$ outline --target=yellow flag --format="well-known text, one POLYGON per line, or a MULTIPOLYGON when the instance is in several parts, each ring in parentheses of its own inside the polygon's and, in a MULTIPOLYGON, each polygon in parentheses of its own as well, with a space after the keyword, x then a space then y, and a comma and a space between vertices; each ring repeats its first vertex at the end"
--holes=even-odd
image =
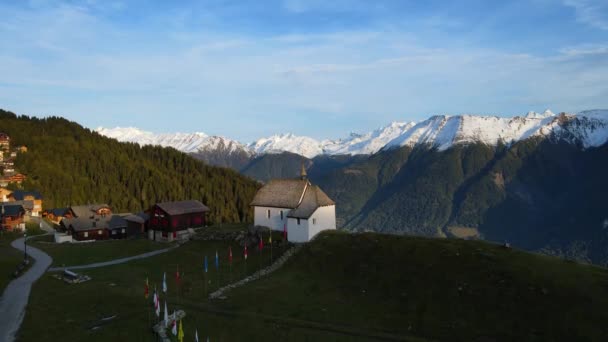
POLYGON ((181 319, 179 323, 178 338, 179 342, 183 342, 184 336, 183 328, 182 324, 182 320, 181 319))
POLYGON ((272 244, 272 233, 270 230, 269 239, 268 240, 269 244, 272 244))

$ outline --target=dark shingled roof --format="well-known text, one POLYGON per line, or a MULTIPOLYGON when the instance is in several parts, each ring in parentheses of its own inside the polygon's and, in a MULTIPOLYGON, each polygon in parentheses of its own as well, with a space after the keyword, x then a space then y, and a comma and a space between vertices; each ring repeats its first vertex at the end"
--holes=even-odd
POLYGON ((324 206, 335 205, 335 202, 330 199, 318 186, 313 185, 306 179, 281 179, 277 180, 272 180, 264 186, 258 191, 251 204, 253 206, 288 208, 294 209, 287 214, 287 217, 300 218, 309 218, 317 208, 324 206))
POLYGON ((99 215, 95 215, 93 220, 89 217, 79 217, 68 219, 64 218, 61 222, 66 228, 71 226, 73 230, 78 231, 84 231, 102 229, 114 229, 127 228, 127 222, 125 219, 118 215, 107 216, 103 217, 99 215))
POLYGON ((307 187, 307 188, 301 203, 298 207, 290 211, 287 215, 287 217, 308 219, 319 207, 326 206, 335 205, 335 202, 330 199, 318 186, 311 185, 307 187))
POLYGON ((128 213, 130 214, 122 214, 121 216, 127 221, 133 222, 141 224, 145 223, 145 219, 137 215, 128 213))
POLYGON ((185 200, 187 201, 165 202, 155 204, 160 208, 168 214, 171 215, 177 215, 194 213, 201 212, 208 212, 210 209, 199 201, 195 200, 185 200))
POLYGON ((1 206, 0 213, 3 213, 3 215, 8 216, 19 216, 19 214, 25 211, 22 205, 18 204, 6 204, 1 206))
POLYGON ((17 200, 19 201, 9 202, 12 204, 18 205, 22 205, 25 210, 33 210, 34 206, 34 201, 32 200, 17 200))
POLYGON ((251 203, 252 206, 276 207, 281 208, 295 208, 298 206, 306 185, 310 183, 306 180, 298 179, 279 179, 275 180, 272 180, 265 185, 259 190, 251 203))
POLYGON ((42 198, 41 194, 37 191, 31 191, 17 190, 13 192, 12 192, 11 196, 16 200, 19 201, 23 200, 27 196, 33 196, 36 200, 42 199, 42 198))
POLYGON ((60 216, 62 217, 66 215, 69 210, 69 208, 57 208, 50 210, 50 214, 51 213, 56 216, 60 216))

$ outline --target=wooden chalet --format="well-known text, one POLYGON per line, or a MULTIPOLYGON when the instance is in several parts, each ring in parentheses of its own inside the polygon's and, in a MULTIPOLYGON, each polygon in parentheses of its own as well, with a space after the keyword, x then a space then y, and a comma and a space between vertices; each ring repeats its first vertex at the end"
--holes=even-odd
POLYGON ((157 203, 149 211, 150 218, 148 223, 149 227, 149 238, 153 240, 162 241, 172 241, 178 239, 183 239, 190 234, 187 231, 188 228, 202 227, 206 224, 206 213, 209 212, 209 208, 199 201, 193 200, 157 203))
POLYGON ((5 188, 0 188, 0 201, 3 202, 8 202, 8 196, 14 191, 9 190, 5 188))
POLYGON ((89 217, 97 215, 101 216, 105 216, 112 215, 112 210, 110 206, 106 204, 93 204, 89 205, 71 206, 69 209, 68 214, 76 218, 82 218, 89 217))
POLYGON ((3 151, 9 151, 10 149, 10 137, 5 133, 0 133, 0 150, 3 151))
POLYGON ((97 215, 92 218, 88 217, 76 217, 69 219, 64 218, 60 224, 65 231, 75 240, 81 241, 86 240, 122 239, 128 236, 128 223, 124 218, 119 215, 113 215, 99 216, 97 215))
POLYGON ((85 240, 107 240, 110 234, 105 223, 105 221, 101 222, 84 217, 84 218, 75 217, 71 219, 64 219, 61 221, 61 225, 67 233, 71 235, 74 240, 82 241, 85 240))
POLYGON ((5 203, 0 206, 0 213, 2 229, 7 231, 20 230, 22 229, 22 223, 24 223, 25 210, 22 205, 18 204, 9 204, 5 203))
POLYGON ((122 218, 126 221, 127 225, 127 236, 139 236, 144 234, 146 229, 146 222, 145 218, 139 215, 129 213, 127 214, 121 214, 122 218))
MULTIPOLYGON (((8 173, 9 175, 4 174, 4 177, 0 178, 0 186, 6 186, 10 183, 21 184, 28 177, 25 175, 20 173, 14 174, 11 173, 13 172, 7 172, 11 170, 10 168, 5 168, 5 173, 8 173)), ((12 169, 13 171, 14 173, 14 169, 12 169)))
POLYGON ((29 202, 33 203, 33 204, 29 213, 30 216, 41 216, 42 208, 42 201, 43 199, 41 194, 37 191, 29 191, 17 190, 8 195, 8 202, 14 202, 27 203, 23 206, 29 209, 29 202))
POLYGON ((145 215, 128 213, 120 214, 113 214, 111 208, 106 204, 94 204, 90 205, 73 206, 69 208, 61 209, 57 209, 53 211, 47 212, 47 217, 56 219, 62 217, 59 224, 63 231, 72 236, 72 239, 80 241, 85 240, 121 239, 134 236, 140 236, 145 233, 146 225, 145 215))
POLYGON ((73 217, 71 213, 70 208, 54 208, 56 209, 46 210, 43 213, 43 217, 47 218, 53 222, 58 224, 63 218, 73 218, 73 217))

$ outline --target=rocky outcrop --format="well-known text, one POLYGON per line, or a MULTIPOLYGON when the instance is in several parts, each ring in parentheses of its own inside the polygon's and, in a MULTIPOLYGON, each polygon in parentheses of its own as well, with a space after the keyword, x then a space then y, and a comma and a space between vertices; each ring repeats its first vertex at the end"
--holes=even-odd
POLYGON ((164 342, 172 342, 172 337, 168 336, 168 332, 172 327, 174 321, 178 323, 181 320, 187 315, 183 310, 179 310, 168 316, 168 324, 166 324, 164 320, 160 320, 160 322, 153 326, 153 331, 158 335, 160 340, 164 342))

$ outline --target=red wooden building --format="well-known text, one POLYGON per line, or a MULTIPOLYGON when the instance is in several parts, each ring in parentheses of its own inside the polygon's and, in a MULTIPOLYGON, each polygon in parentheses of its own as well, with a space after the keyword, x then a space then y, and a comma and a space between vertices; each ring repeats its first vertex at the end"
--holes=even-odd
POLYGON ((12 231, 18 229, 22 229, 21 225, 24 221, 25 210, 22 205, 16 204, 4 204, 0 206, 0 211, 1 227, 3 230, 12 231))
POLYGON ((187 228, 203 227, 206 223, 206 213, 209 212, 209 208, 199 201, 193 200, 183 201, 158 203, 149 210, 150 217, 149 222, 149 238, 155 240, 171 241, 182 238, 187 232, 187 228))

